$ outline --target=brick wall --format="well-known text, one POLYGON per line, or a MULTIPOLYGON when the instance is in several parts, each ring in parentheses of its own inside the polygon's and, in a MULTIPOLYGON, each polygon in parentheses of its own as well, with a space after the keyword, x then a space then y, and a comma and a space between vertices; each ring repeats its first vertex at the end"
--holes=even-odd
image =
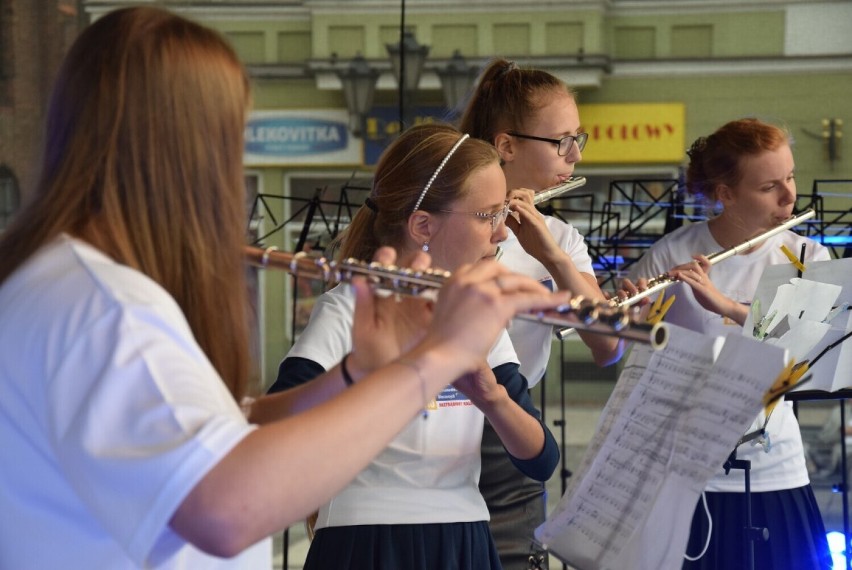
POLYGON ((35 184, 41 148, 43 121, 53 80, 63 56, 82 26, 81 0, 0 0, 0 166, 6 165, 19 181, 22 197, 35 184))

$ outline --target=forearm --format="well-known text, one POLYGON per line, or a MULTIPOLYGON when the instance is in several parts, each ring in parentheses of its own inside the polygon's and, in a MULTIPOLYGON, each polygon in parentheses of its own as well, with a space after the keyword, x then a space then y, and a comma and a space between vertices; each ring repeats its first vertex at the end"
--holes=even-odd
POLYGON ((541 452, 545 442, 544 431, 540 422, 526 411, 507 395, 506 389, 502 386, 498 386, 500 396, 487 404, 481 402, 476 404, 485 414, 509 454, 521 460, 531 459, 538 456, 541 452))
POLYGON ((749 313, 749 306, 728 298, 724 309, 719 312, 722 317, 731 319, 741 326, 744 325, 749 313))
POLYGON ((344 390, 346 386, 339 365, 326 372, 298 386, 279 392, 258 398, 252 404, 248 418, 250 422, 261 425, 280 420, 312 408, 332 398, 344 390))
POLYGON ((196 486, 181 505, 171 521, 172 527, 185 538, 203 550, 222 556, 233 555, 254 542, 281 530, 302 518, 335 495, 383 449, 445 384, 455 373, 452 355, 442 355, 434 352, 407 355, 416 365, 418 370, 406 365, 392 364, 364 378, 356 378, 356 384, 339 396, 321 404, 302 414, 266 425, 251 433, 223 458, 196 486), (376 410, 382 411, 378 422, 376 410))
MULTIPOLYGON (((565 253, 561 262, 553 264, 551 268, 546 266, 559 290, 569 290, 573 296, 581 295, 585 298, 603 302, 605 298, 594 276, 579 271, 569 256, 565 253)), ((621 356, 623 349, 623 343, 617 337, 591 333, 580 332, 579 336, 592 353, 593 359, 598 366, 607 366, 617 361, 621 356)))

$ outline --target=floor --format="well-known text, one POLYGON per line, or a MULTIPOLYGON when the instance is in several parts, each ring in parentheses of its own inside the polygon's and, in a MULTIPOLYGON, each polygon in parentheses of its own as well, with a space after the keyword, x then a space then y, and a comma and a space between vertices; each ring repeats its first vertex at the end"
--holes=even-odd
MULTIPOLYGON (((548 386, 545 410, 545 420, 558 440, 563 438, 562 429, 553 423, 562 419, 564 409, 564 440, 563 447, 566 467, 569 472, 574 470, 581 460, 613 384, 605 378, 584 382, 574 382, 569 388, 570 397, 565 397, 565 405, 560 405, 558 390, 548 386)), ((826 427, 839 418, 839 407, 835 401, 801 402, 798 413, 804 441, 809 450, 815 450, 812 474, 812 484, 828 530, 843 530, 843 495, 834 491, 833 486, 840 483, 840 470, 832 467, 831 449, 840 445, 838 440, 826 441, 825 434, 826 427)), ((298 524, 289 529, 287 556, 285 561, 282 536, 277 536, 274 542, 275 554, 273 568, 284 570, 302 568, 309 544, 303 524, 298 524)), ((557 504, 562 494, 563 482, 558 469, 547 485, 548 491, 548 503, 551 508, 557 504)), ((560 562, 552 558, 550 567, 555 570, 563 567, 560 562)), ((536 390, 535 395, 540 396, 540 391, 536 390)))

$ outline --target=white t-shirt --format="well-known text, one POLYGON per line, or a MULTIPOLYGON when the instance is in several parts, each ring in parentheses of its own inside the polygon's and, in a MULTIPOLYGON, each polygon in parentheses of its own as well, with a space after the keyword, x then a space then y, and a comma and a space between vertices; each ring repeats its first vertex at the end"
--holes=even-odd
POLYGON ((101 569, 140 568, 271 568, 271 541, 263 540, 230 560, 205 555, 171 530, 168 522, 185 497, 210 469, 254 428, 248 424, 224 384, 195 341, 178 305, 161 287, 137 271, 117 264, 84 242, 63 237, 43 248, 0 286, 0 436, 3 458, 0 462, 0 568, 16 569, 73 568, 101 569))
MULTIPOLYGON (((481 464, 480 451, 484 415, 470 400, 451 386, 447 386, 430 405, 427 420, 418 415, 405 428, 354 480, 327 504, 320 508, 316 528, 377 524, 418 524, 487 521, 490 515, 478 487, 481 464)), ((354 298, 348 285, 339 285, 317 298, 308 326, 288 353, 287 358, 299 357, 313 361, 329 371, 351 350, 351 331, 354 306, 354 298)), ((487 357, 488 363, 493 368, 506 363, 518 361, 505 330, 487 357)), ((376 421, 381 421, 382 409, 376 409, 376 421)))
MULTIPOLYGON (((751 460, 751 491, 758 492, 797 488, 809 483, 799 427, 790 402, 781 402, 775 409, 766 428, 769 438, 769 450, 755 442, 747 442, 737 449, 737 458, 751 460)), ((730 257, 713 265, 709 274, 713 283, 720 292, 741 303, 750 304, 764 268, 769 265, 790 263, 780 248, 783 244, 798 256, 802 244, 806 243, 805 262, 830 259, 830 252, 819 243, 789 231, 785 231, 766 240, 753 252, 730 257)), ((684 226, 658 240, 629 271, 630 280, 655 277, 678 265, 691 261, 693 253, 708 255, 724 249, 713 238, 705 221, 684 226)), ((677 299, 667 313, 664 321, 706 334, 723 336, 732 330, 741 330, 740 325, 715 313, 705 310, 695 299, 690 287, 681 282, 664 289, 665 296, 674 295, 677 299)), ((721 468, 708 484, 706 490, 722 492, 744 492, 744 470, 732 469, 727 476, 721 468)), ((762 427, 766 417, 761 413, 747 432, 762 427)))
MULTIPOLYGON (((520 360, 521 371, 531 387, 539 383, 546 371, 554 338, 553 328, 536 322, 514 319, 509 328, 509 335, 520 360)), ((546 225, 563 251, 569 255, 580 272, 594 276, 592 261, 583 238, 574 227, 552 216, 544 216, 546 225)), ((517 237, 509 229, 509 235, 506 241, 501 244, 503 251, 501 262, 514 271, 536 279, 552 290, 557 289, 552 277, 545 267, 536 259, 523 249, 517 237)))

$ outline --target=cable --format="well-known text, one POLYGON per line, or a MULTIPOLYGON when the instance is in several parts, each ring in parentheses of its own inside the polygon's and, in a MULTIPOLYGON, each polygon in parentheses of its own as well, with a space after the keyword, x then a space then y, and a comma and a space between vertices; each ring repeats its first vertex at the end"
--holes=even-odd
POLYGON ((706 493, 702 491, 702 501, 708 522, 707 538, 704 546, 701 552, 695 557, 691 557, 685 553, 684 558, 688 561, 696 561, 702 558, 706 553, 709 547, 712 534, 712 520, 706 498, 706 493))

